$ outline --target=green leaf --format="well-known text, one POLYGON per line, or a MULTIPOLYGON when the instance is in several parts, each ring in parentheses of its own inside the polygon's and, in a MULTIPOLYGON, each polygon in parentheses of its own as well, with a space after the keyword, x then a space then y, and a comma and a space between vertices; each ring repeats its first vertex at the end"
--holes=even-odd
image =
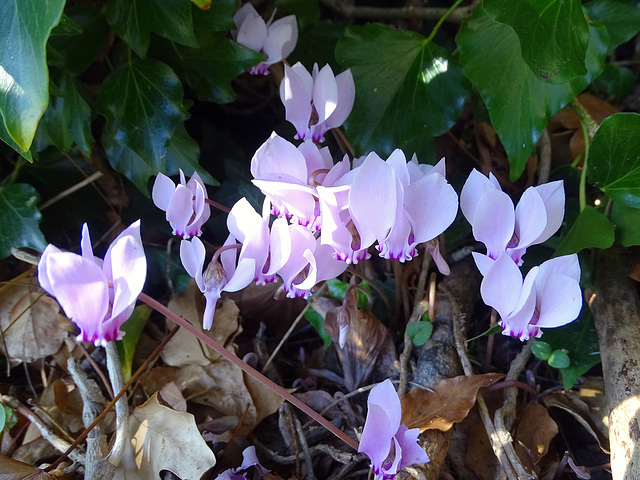
MULTIPOLYGON (((326 281, 327 288, 330 296, 335 299, 341 301, 343 300, 350 285, 335 278, 326 281)), ((365 293, 359 290, 358 291, 358 301, 357 308, 368 308, 368 299, 365 293)), ((361 282, 360 287, 367 289, 370 293, 371 289, 366 282, 361 282)))
POLYGON ((427 342, 431 335, 433 330, 433 324, 429 321, 420 321, 409 324, 407 327, 407 335, 413 342, 414 346, 418 347, 423 345, 427 342))
POLYGON ((523 59, 528 65, 533 74, 542 79, 551 83, 563 83, 576 77, 586 75, 585 56, 589 39, 589 30, 579 0, 542 0, 513 2, 512 0, 486 0, 483 5, 487 14, 495 21, 507 25, 513 29, 517 36, 520 44, 523 59))
POLYGON ((321 314, 317 313, 311 306, 305 313, 305 318, 315 329, 318 334, 322 340, 325 350, 331 343, 331 339, 328 333, 324 327, 324 320, 321 314))
POLYGON ((566 368, 570 366, 571 361, 568 355, 562 350, 557 349, 553 351, 549 357, 548 360, 549 365, 555 368, 562 369, 566 368))
POLYGON ((599 346, 597 335, 590 308, 583 308, 581 313, 577 320, 567 325, 557 328, 544 330, 542 339, 549 343, 554 350, 564 349, 570 352, 569 356, 571 361, 569 366, 561 369, 562 380, 565 389, 570 389, 578 378, 600 362, 599 346))
POLYGON ((528 159, 549 119, 589 84, 602 70, 607 51, 608 35, 603 26, 589 25, 590 35, 586 58, 587 75, 562 84, 550 84, 532 72, 522 56, 520 43, 517 34, 507 25, 494 21, 481 4, 476 7, 472 16, 465 19, 457 38, 461 62, 466 74, 480 94, 486 106, 492 122, 507 153, 510 165, 510 178, 514 181, 520 177, 528 159))
POLYGON ((615 227, 607 217, 593 207, 587 205, 583 211, 581 211, 571 228, 566 235, 561 241, 554 253, 554 257, 576 253, 585 248, 598 248, 605 249, 611 247, 615 239, 615 227))
POLYGON ((3 405, 1 405, 0 408, 0 432, 3 432, 5 428, 6 420, 6 413, 5 408, 7 408, 3 405))
POLYGON ((106 136, 130 150, 150 164, 158 164, 165 156, 171 139, 178 123, 186 118, 186 113, 182 105, 183 92, 181 84, 175 73, 165 64, 151 58, 143 60, 134 60, 118 67, 104 80, 98 99, 97 110, 107 118, 106 136))
POLYGON ((614 0, 595 0, 584 5, 587 11, 591 21, 602 23, 606 28, 610 36, 610 41, 608 54, 612 53, 617 46, 628 41, 640 31, 640 10, 636 1, 614 0))
MULTIPOLYGON (((384 157, 394 150, 418 135, 438 136, 451 128, 460 115, 469 90, 469 85, 456 61, 452 59, 444 49, 425 39, 422 35, 377 24, 347 28, 336 46, 336 58, 343 67, 351 69, 356 87, 356 95, 354 107, 344 126, 359 155, 373 150, 384 157)), ((414 152, 405 152, 410 155, 414 152)))
POLYGON ((553 351, 552 347, 546 342, 537 340, 532 344, 531 350, 534 356, 539 359, 544 361, 548 360, 551 355, 553 351))
POLYGON ((267 58, 264 54, 249 49, 226 37, 226 32, 210 32, 209 34, 200 36, 201 48, 178 47, 172 49, 167 44, 162 55, 196 92, 200 99, 217 103, 229 103, 235 100, 235 93, 231 85, 232 80, 254 65, 267 58))
POLYGON ((212 0, 191 0, 196 6, 203 10, 209 10, 211 6, 212 0))
POLYGON ((492 335, 500 333, 504 330, 502 326, 498 323, 496 323, 484 332, 477 336, 466 340, 468 342, 470 342, 477 339, 485 336, 492 335))
POLYGON ((588 160, 587 169, 588 180, 605 192, 610 198, 625 205, 636 208, 640 208, 640 134, 640 114, 634 113, 616 113, 603 121, 593 138, 588 160))
POLYGON ((193 11, 193 20, 196 33, 206 31, 228 31, 236 28, 232 18, 238 2, 237 0, 212 0, 209 10, 197 10, 193 11))
POLYGON ((121 327, 125 334, 121 341, 116 342, 123 374, 124 381, 126 382, 131 378, 134 354, 141 334, 153 309, 147 305, 139 305, 134 310, 132 314, 121 327))
POLYGON ((149 45, 151 32, 155 33, 163 37, 181 44, 194 47, 198 45, 194 33, 191 3, 187 0, 165 0, 161 1, 147 0, 110 0, 106 8, 107 20, 114 30, 141 58, 145 58, 149 45))
POLYGON ((80 74, 89 67, 103 47, 109 28, 104 17, 98 9, 86 7, 70 8, 63 17, 77 27, 73 29, 67 28, 59 30, 60 25, 53 31, 47 45, 47 60, 49 65, 63 69, 75 76, 80 74))
POLYGON ((640 209, 629 207, 614 201, 611 213, 611 220, 616 226, 616 238, 619 243, 625 247, 640 245, 640 209))
POLYGON ((2 410, 4 410, 4 429, 8 430, 12 428, 16 425, 18 420, 15 412, 10 408, 6 406, 2 405, 2 410))
POLYGON ((636 80, 634 74, 628 67, 615 64, 606 64, 602 74, 592 83, 592 87, 596 90, 604 93, 611 103, 618 104, 633 92, 636 80))
POLYGON ((37 206, 40 199, 38 192, 29 184, 11 184, 0 187, 0 260, 10 255, 12 247, 29 247, 42 252, 47 244, 38 226, 41 216, 37 206))
POLYGON ((286 14, 295 14, 298 24, 300 30, 304 30, 308 27, 317 23, 320 17, 320 8, 318 0, 276 0, 274 6, 281 15, 286 14))
POLYGON ((40 0, 1 1, 0 4, 0 79, 0 115, 3 127, 0 131, 1 138, 20 153, 28 151, 33 140, 37 125, 48 103, 48 84, 45 46, 52 28, 58 23, 66 0, 52 0, 44 2, 40 0))
POLYGON ((52 72, 51 82, 55 84, 61 96, 51 95, 49 105, 40 124, 40 128, 44 129, 52 143, 63 152, 68 152, 75 142, 88 156, 92 153, 90 144, 93 140, 91 132, 91 109, 80 93, 78 89, 82 87, 80 83, 67 72, 52 72))

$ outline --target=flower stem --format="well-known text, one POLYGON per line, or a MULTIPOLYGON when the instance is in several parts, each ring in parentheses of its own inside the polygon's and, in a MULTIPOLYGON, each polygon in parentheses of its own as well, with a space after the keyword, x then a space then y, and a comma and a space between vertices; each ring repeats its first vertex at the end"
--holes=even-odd
POLYGON ((205 202, 226 213, 229 213, 230 211, 231 210, 227 207, 219 203, 214 201, 207 198, 206 200, 205 198, 205 202))
POLYGON ((141 292, 139 299, 187 330, 226 359, 238 367, 244 372, 258 381, 308 415, 352 448, 358 450, 358 443, 343 432, 300 400, 295 397, 286 390, 269 379, 231 353, 214 340, 182 318, 154 299, 141 292))

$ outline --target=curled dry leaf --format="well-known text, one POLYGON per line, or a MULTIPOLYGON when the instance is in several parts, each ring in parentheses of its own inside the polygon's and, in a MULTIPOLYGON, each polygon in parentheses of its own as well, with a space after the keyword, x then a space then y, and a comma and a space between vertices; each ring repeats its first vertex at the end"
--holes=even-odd
MULTIPOLYGON (((185 329, 180 329, 168 343, 162 351, 161 356, 164 362, 172 366, 194 365, 207 366, 221 357, 185 329)), ((204 300, 193 279, 183 293, 174 296, 168 304, 168 308, 184 318, 197 328, 202 330, 202 318, 204 306, 204 300)), ((215 320, 211 329, 204 333, 222 345, 227 345, 239 331, 239 324, 238 320, 239 310, 234 301, 229 299, 224 299, 215 314, 215 320)), ((169 328, 173 328, 174 322, 167 320, 169 328)))
POLYGON ((159 403, 156 393, 146 403, 136 408, 131 415, 129 428, 132 435, 131 441, 127 443, 125 453, 120 464, 116 469, 114 480, 143 480, 158 478, 161 470, 169 470, 183 480, 197 480, 208 470, 215 465, 216 460, 214 455, 203 439, 196 426, 194 418, 190 413, 177 412, 159 403))
POLYGON ((558 432, 558 427, 554 420, 550 417, 545 407, 539 404, 531 404, 522 414, 519 419, 514 433, 515 447, 517 453, 523 465, 527 470, 531 472, 547 452, 551 441, 558 432))
POLYGON ((60 479, 60 476, 55 476, 36 467, 13 459, 4 455, 0 455, 0 480, 47 480, 60 479))
POLYGON ((0 327, 4 336, 0 344, 0 349, 11 361, 21 361, 32 362, 57 352, 66 336, 66 332, 61 323, 66 321, 59 314, 59 307, 56 301, 46 295, 31 279, 21 283, 14 282, 2 290, 0 297, 0 327))
POLYGON ((449 430, 454 423, 462 421, 473 406, 479 389, 491 385, 504 376, 504 374, 496 373, 488 373, 483 375, 461 376, 442 380, 435 388, 434 392, 420 389, 414 389, 401 397, 402 413, 402 423, 409 428, 420 428, 421 432, 428 429, 437 429, 443 431, 449 430))

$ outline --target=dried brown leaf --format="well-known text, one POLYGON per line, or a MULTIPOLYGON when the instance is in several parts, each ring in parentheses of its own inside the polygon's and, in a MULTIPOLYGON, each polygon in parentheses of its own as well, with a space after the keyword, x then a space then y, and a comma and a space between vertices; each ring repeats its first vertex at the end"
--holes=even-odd
POLYGON ((449 430, 454 423, 462 421, 473 406, 479 389, 490 385, 505 376, 504 374, 496 373, 488 373, 483 375, 461 376, 442 380, 435 388, 433 392, 416 388, 401 397, 402 413, 402 423, 409 428, 420 428, 421 432, 428 429, 437 429, 443 431, 449 430))
POLYGON ((0 297, 0 327, 4 336, 0 342, 0 350, 13 361, 22 361, 31 362, 57 352, 67 333, 60 323, 66 321, 58 314, 59 307, 56 301, 49 297, 35 284, 29 284, 33 279, 25 283, 13 283, 4 288, 0 297))
POLYGON ((523 464, 529 471, 533 471, 535 467, 548 451, 549 445, 553 438, 558 432, 558 428, 555 422, 549 415, 546 408, 539 404, 531 404, 523 413, 520 417, 514 434, 515 448, 523 464))
POLYGON ((159 477, 160 470, 169 470, 183 480, 197 480, 208 470, 215 465, 216 460, 214 454, 203 439, 196 426, 194 418, 190 413, 177 412, 159 403, 155 393, 146 403, 136 408, 130 418, 131 442, 127 443, 127 448, 120 464, 116 469, 114 480, 145 480, 159 477))
POLYGON ((13 459, 4 455, 0 455, 0 480, 52 480, 59 478, 36 467, 13 459))

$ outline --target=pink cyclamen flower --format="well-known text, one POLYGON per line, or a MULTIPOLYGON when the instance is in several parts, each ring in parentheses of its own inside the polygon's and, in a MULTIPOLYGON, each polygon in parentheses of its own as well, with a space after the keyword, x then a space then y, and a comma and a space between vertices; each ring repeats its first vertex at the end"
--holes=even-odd
POLYGON ((529 188, 524 192, 516 207, 508 195, 502 191, 496 178, 490 172, 489 179, 474 169, 465 183, 461 193, 460 204, 463 214, 472 226, 474 238, 487 246, 487 255, 495 261, 503 252, 507 252, 518 265, 522 265, 522 257, 529 246, 542 243, 551 237, 561 226, 564 215, 564 205, 565 199, 563 181, 556 181, 529 188))
POLYGON ((372 389, 367 402, 368 408, 367 416, 361 438, 358 451, 364 453, 370 458, 373 471, 377 480, 392 478, 406 466, 427 463, 429 459, 424 449, 418 445, 417 439, 420 432, 418 428, 408 429, 405 425, 401 425, 401 403, 391 381, 387 379, 372 389))
POLYGON ((339 127, 346 120, 352 109, 355 97, 355 86, 352 75, 349 69, 335 76, 329 65, 325 65, 320 71, 316 63, 311 75, 302 64, 298 62, 292 67, 285 65, 285 75, 280 87, 280 96, 286 110, 286 119, 294 125, 297 131, 296 139, 311 139, 317 142, 322 141, 326 132, 331 129, 339 127))
POLYGON ((104 260, 94 257, 87 224, 82 225, 81 255, 63 251, 52 245, 48 245, 41 256, 38 266, 38 279, 41 286, 46 292, 57 299, 67 315, 82 330, 77 339, 92 342, 97 345, 105 345, 108 341, 120 339, 124 334, 119 328, 128 319, 134 310, 136 299, 141 292, 146 278, 146 260, 140 234, 140 221, 138 220, 121 232, 108 248, 104 260))
POLYGON ((245 480, 262 478, 270 471, 262 466, 257 457, 254 446, 248 446, 243 452, 243 460, 241 465, 237 468, 228 469, 222 472, 215 480, 245 480), (252 475, 247 472, 251 469, 255 470, 252 475))
MULTIPOLYGON (((356 173, 349 194, 349 211, 360 238, 360 248, 367 247, 377 241, 380 255, 385 258, 397 259, 403 262, 412 258, 417 254, 416 246, 422 242, 434 241, 430 250, 435 253, 435 240, 455 219, 458 206, 458 197, 454 190, 444 177, 445 165, 443 158, 436 166, 420 165, 415 157, 407 163, 403 152, 398 149, 393 152, 385 162, 374 152, 368 155, 356 173)), ((439 262, 438 267, 446 273, 448 269, 438 252, 434 257, 439 262)))
POLYGON ((250 49, 268 55, 267 59, 249 69, 249 73, 256 75, 267 75, 269 66, 286 58, 295 48, 298 37, 298 28, 295 15, 290 15, 273 21, 274 12, 270 20, 266 23, 250 3, 246 3, 234 14, 233 19, 238 29, 234 34, 236 41, 250 49))
POLYGON ((496 309, 501 318, 500 324, 503 328, 503 334, 516 337, 523 341, 533 337, 540 337, 542 333, 541 328, 552 328, 565 325, 578 318, 582 305, 582 295, 580 285, 580 267, 577 254, 563 256, 551 259, 531 269, 523 280, 520 270, 514 261, 507 253, 502 253, 495 262, 485 256, 475 253, 476 263, 484 266, 486 274, 481 284, 481 295, 486 304, 496 309))
POLYGON ((157 207, 166 212, 166 218, 173 230, 173 234, 181 236, 187 239, 192 236, 198 236, 202 233, 201 228, 210 216, 210 206, 206 203, 207 197, 206 189, 199 175, 195 171, 187 183, 184 174, 180 169, 180 183, 176 186, 171 179, 160 172, 157 176, 152 191, 152 200, 157 207))

